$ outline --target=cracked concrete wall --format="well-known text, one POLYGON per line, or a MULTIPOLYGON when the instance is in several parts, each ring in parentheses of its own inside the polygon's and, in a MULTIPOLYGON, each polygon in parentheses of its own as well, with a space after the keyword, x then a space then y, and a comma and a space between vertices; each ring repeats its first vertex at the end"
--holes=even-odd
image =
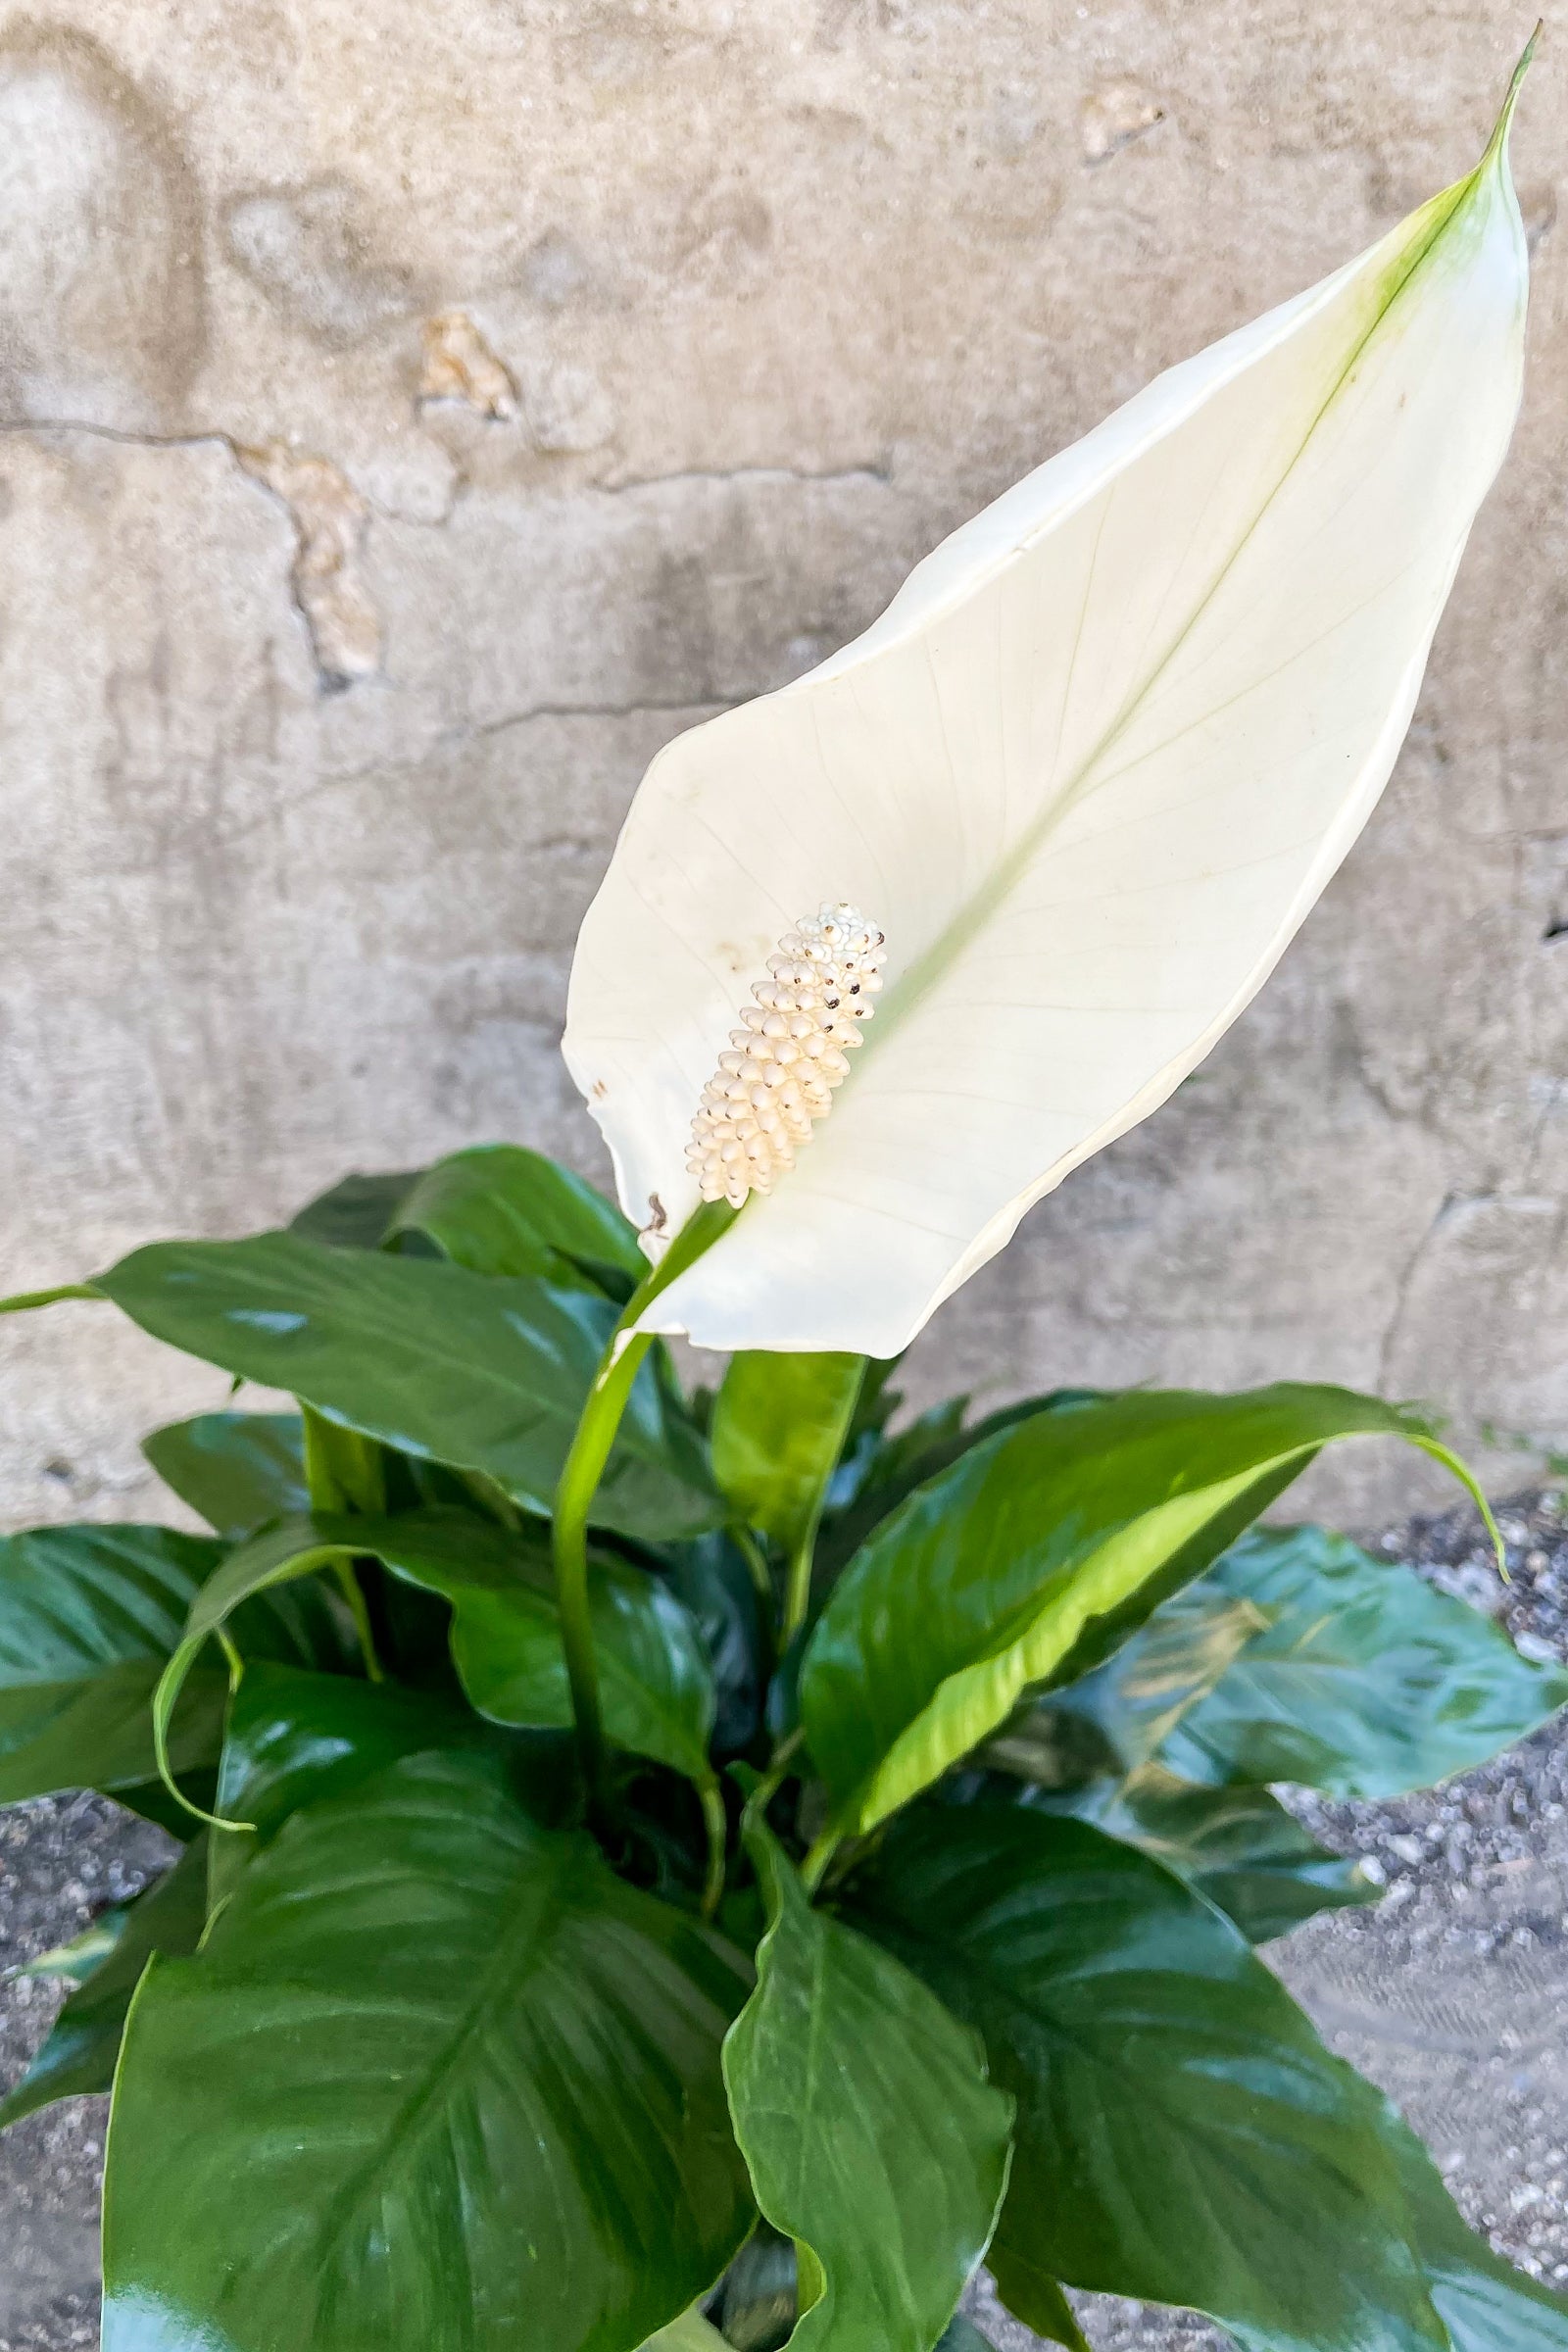
MULTIPOLYGON (((0 1285, 73 1278, 155 1233, 254 1228, 349 1166, 405 1164, 477 1137, 515 1136, 599 1166, 556 1052, 571 939, 642 766, 675 729, 794 674, 861 626, 942 532, 1169 364, 1323 272, 1473 160, 1527 23, 1492 0, 464 0, 413 13, 382 0, 65 1, 51 15, 0 15, 0 1285)), ((1408 747, 1379 816, 1261 1001, 1160 1116, 1069 1181, 921 1342, 915 1379, 1007 1393, 1035 1383, 1333 1377, 1434 1398, 1458 1425, 1568 1446, 1568 800, 1564 800, 1566 266, 1556 222, 1568 46, 1548 36, 1516 141, 1538 270, 1529 397, 1513 459, 1475 534, 1408 747)), ((0 1345, 0 1504, 11 1519, 146 1506, 134 1437, 158 1413, 216 1399, 222 1387, 83 1306, 9 1324, 0 1345)), ((1426 1489, 1419 1464, 1365 1456, 1336 1473, 1334 1501, 1355 1517, 1426 1489)))

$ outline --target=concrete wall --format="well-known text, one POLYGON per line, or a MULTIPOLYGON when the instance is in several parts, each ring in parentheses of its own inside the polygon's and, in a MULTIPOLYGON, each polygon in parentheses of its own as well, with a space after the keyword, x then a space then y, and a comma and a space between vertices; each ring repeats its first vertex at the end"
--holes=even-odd
MULTIPOLYGON (((472 1138, 515 1136, 598 1164, 556 1053, 571 939, 643 764, 671 731, 790 676, 862 625, 943 531, 1167 365, 1323 272, 1474 160, 1530 13, 1478 0, 597 0, 66 1, 57 15, 0 17, 0 1286, 74 1277, 156 1233, 254 1228, 350 1165, 406 1164, 472 1138)), ((1436 1397, 1458 1421, 1568 1443, 1568 872, 1564 238, 1557 228, 1568 25, 1547 38, 1516 140, 1521 198, 1539 248, 1531 385, 1514 456, 1474 538, 1401 767, 1370 831, 1256 1007, 1171 1106, 1049 1200, 920 1344, 923 1384, 1333 1377, 1436 1397)), ((146 1505, 133 1439, 153 1415, 222 1392, 86 1305, 0 1327, 3 1510, 15 1519, 146 1505)), ((1368 1459, 1337 1482, 1352 1516, 1422 1489, 1415 1466, 1368 1459)))

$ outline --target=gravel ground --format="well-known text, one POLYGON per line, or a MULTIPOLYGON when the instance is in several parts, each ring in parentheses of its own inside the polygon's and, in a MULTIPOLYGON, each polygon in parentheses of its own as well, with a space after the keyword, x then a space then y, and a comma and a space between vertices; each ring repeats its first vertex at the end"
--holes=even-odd
MULTIPOLYGON (((1388 2089, 1431 2144, 1467 2218, 1522 2268, 1568 2289, 1568 1724, 1562 1721, 1502 1758, 1431 1793, 1379 1805, 1330 1803, 1298 1792, 1292 1804, 1328 1844, 1365 1857, 1384 1873, 1389 1891, 1375 1909, 1322 1915, 1267 1954, 1334 2046, 1388 2089)), ((17 2126, 0 2139, 0 2352, 62 2352, 96 2340, 96 2215, 106 2101, 73 2100, 17 2126)), ((79 1932, 98 1911, 139 1889, 173 1850, 160 1833, 92 1795, 0 1810, 0 1973, 79 1932)), ((1544 1495, 1504 1508, 1511 1584, 1500 1587, 1473 1513, 1459 1511, 1390 1532, 1379 1547, 1497 1617, 1528 1655, 1568 1659, 1568 1517, 1562 1495, 1544 1495)), ((1075 2298, 1096 2352, 1223 2352, 1229 2340, 1199 2320, 1105 2297, 1075 2298)), ((0 2088, 15 2082, 47 2030, 59 1997, 43 1983, 0 1980, 0 2088)), ((1030 2352, 1037 2340, 995 2308, 981 2284, 974 2311, 1001 2352, 1030 2352)))

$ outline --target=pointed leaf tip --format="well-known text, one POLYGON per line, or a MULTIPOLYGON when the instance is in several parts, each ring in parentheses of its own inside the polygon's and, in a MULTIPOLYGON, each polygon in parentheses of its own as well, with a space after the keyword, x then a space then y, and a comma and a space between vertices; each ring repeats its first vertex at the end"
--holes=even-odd
POLYGON ((1539 18, 1513 72, 1497 121, 1483 156, 1481 169, 1499 161, 1506 162, 1508 142, 1515 111, 1544 26, 1544 20, 1539 18))

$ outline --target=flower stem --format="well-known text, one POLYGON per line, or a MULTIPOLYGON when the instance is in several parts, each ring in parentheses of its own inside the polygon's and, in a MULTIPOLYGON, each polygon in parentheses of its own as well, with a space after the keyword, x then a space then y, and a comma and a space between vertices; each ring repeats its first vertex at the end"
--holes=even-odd
POLYGON ((708 1842, 708 1870, 700 1913, 705 1920, 711 1920, 716 1913, 724 1890, 727 1855, 727 1818, 722 1789, 715 1778, 698 1786, 708 1842))
POLYGON ((739 1212, 722 1201, 700 1206, 623 1308, 595 1375, 556 1492, 552 1538, 558 1605, 579 1754, 587 1787, 597 1802, 605 1793, 605 1740, 588 1593, 588 1528, 590 1509, 638 1372, 655 1336, 634 1328, 652 1300, 721 1236, 739 1212))
POLYGON ((789 1561, 780 1642, 785 1649, 805 1623, 808 1610, 816 1530, 815 1517, 794 1550, 789 1561))
POLYGON ((589 1511, 636 1376, 651 1344, 650 1334, 624 1335, 618 1324, 592 1385, 556 1492, 552 1539, 558 1605, 579 1754, 586 1783, 596 1800, 604 1794, 604 1739, 597 1665, 589 1606, 587 1535, 589 1511))
POLYGON ((771 1572, 759 1541, 751 1529, 736 1523, 728 1531, 731 1540, 745 1562, 757 1593, 770 1612, 774 1597, 771 1572))

